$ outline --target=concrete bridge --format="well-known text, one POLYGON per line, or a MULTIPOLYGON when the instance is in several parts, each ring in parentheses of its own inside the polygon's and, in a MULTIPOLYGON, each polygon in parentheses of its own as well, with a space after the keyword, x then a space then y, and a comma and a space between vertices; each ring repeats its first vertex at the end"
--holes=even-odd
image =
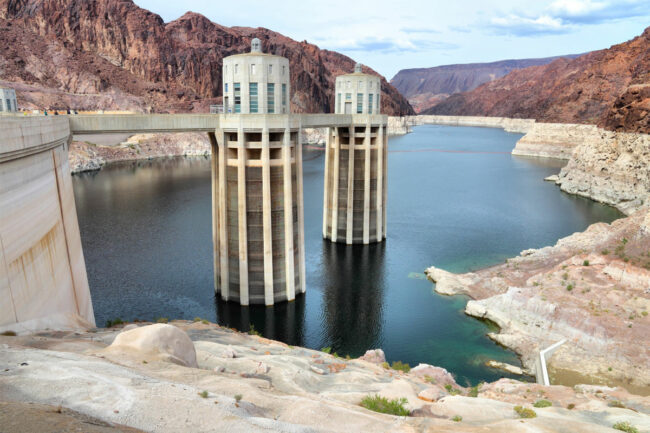
MULTIPOLYGON (((243 162, 243 151, 238 159, 223 158, 223 166, 217 167, 218 157, 213 157, 213 199, 215 208, 220 201, 218 181, 223 180, 230 167, 239 171, 239 180, 252 167, 259 166, 266 177, 274 168, 273 150, 293 146, 296 154, 283 151, 282 158, 294 168, 284 169, 283 192, 286 201, 290 202, 289 191, 297 189, 299 223, 294 236, 287 225, 285 242, 287 259, 286 272, 293 277, 280 297, 267 274, 258 292, 244 280, 246 293, 238 292, 236 298, 226 290, 226 296, 245 305, 251 302, 271 304, 276 300, 293 300, 295 258, 295 274, 301 277, 295 289, 297 294, 304 290, 304 235, 302 225, 302 166, 300 146, 291 141, 295 130, 324 127, 354 131, 354 125, 365 125, 385 128, 388 118, 384 115, 348 114, 220 114, 136 114, 130 115, 22 116, 14 115, 0 115, 0 130, 3 134, 0 150, 0 300, 0 331, 11 330, 21 332, 46 328, 58 329, 94 325, 94 317, 82 249, 67 154, 72 135, 119 133, 203 132, 210 135, 214 155, 242 146, 259 147, 267 160, 243 162), (284 128, 288 131, 280 143, 265 138, 255 144, 256 131, 266 131, 267 137, 284 128), (243 138, 218 148, 218 139, 227 140, 225 134, 234 134, 238 131, 243 138)), ((225 235, 226 217, 215 209, 213 213, 213 230, 215 234, 215 283, 231 284, 223 279, 232 267, 226 258, 229 253, 218 239, 220 234, 225 235)), ((246 208, 240 206, 247 200, 239 200, 239 228, 246 232, 246 208)), ((247 269, 250 252, 244 248, 236 270, 247 269)), ((370 146, 371 135, 349 134, 349 140, 363 140, 364 145, 354 147, 370 146)), ((270 256, 270 232, 264 231, 265 257, 270 256)), ((274 266, 263 260, 264 270, 273 274, 274 266)), ((263 218, 270 221, 270 207, 264 206, 263 218)), ((291 209, 287 207, 286 224, 292 223, 291 209)), ((241 197, 247 190, 240 187, 238 193, 241 197)), ((352 198, 351 187, 347 193, 349 203, 352 198)), ((265 188, 264 196, 272 193, 265 188)))

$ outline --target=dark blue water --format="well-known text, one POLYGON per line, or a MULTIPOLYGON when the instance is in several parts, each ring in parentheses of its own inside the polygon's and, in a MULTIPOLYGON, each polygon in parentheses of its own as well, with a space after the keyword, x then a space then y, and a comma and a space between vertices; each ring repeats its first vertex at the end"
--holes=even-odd
POLYGON ((520 136, 495 129, 423 126, 408 135, 389 140, 388 205, 388 240, 383 244, 353 247, 322 241, 323 151, 305 151, 304 174, 307 293, 293 302, 270 307, 244 307, 215 300, 212 273, 210 164, 208 159, 172 159, 118 165, 74 177, 74 187, 84 250, 97 322, 101 325, 108 319, 204 318, 246 331, 252 323, 264 336, 312 348, 331 347, 341 355, 359 356, 369 348, 383 347, 389 361, 401 360, 412 365, 422 362, 442 366, 455 373, 460 384, 495 380, 503 374, 483 366, 488 359, 520 364, 515 354, 494 344, 485 335, 489 325, 463 315, 466 298, 437 296, 421 273, 432 264, 458 273, 496 264, 524 249, 548 245, 597 221, 611 221, 621 215, 614 209, 560 192, 556 186, 541 179, 560 170, 561 162, 514 157, 509 153, 520 136))

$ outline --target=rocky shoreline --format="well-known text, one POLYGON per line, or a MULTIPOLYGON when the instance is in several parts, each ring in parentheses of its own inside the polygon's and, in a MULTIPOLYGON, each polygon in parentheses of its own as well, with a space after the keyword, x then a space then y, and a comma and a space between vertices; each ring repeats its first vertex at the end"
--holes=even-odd
POLYGON ((146 431, 167 432, 190 431, 198 433, 217 431, 242 432, 333 432, 346 431, 409 432, 424 431, 477 433, 538 432, 607 433, 616 422, 629 422, 642 431, 650 430, 650 398, 631 395, 623 389, 584 385, 573 388, 558 386, 549 387, 507 379, 470 388, 460 387, 445 369, 422 364, 405 372, 387 366, 382 350, 371 350, 359 359, 343 358, 324 352, 291 346, 255 335, 247 335, 197 318, 193 321, 175 321, 170 324, 121 324, 111 328, 74 332, 48 331, 22 336, 0 336, 0 423, 17 431, 37 431, 36 425, 80 426, 79 431, 146 431), (376 395, 390 399, 401 399, 408 416, 392 416, 371 411, 361 406, 362 398, 376 395), (10 414, 28 409, 33 416, 14 418, 10 414), (522 407, 533 412, 535 418, 521 418, 522 407))
MULTIPOLYGON (((563 384, 594 383, 626 386, 630 391, 650 395, 650 351, 645 344, 650 328, 650 202, 650 135, 606 131, 593 126, 532 123, 512 153, 521 156, 567 159, 568 163, 553 180, 566 192, 583 196, 614 206, 629 216, 610 224, 594 224, 585 231, 560 240, 555 246, 525 251, 503 264, 472 273, 452 274, 434 266, 426 270, 427 277, 436 283, 435 291, 445 295, 463 294, 472 298, 464 311, 469 315, 494 321, 502 330, 498 333, 490 334, 490 338, 518 352, 527 373, 536 374, 540 350, 562 339, 569 340, 547 360, 552 381, 563 384)), ((443 115, 444 119, 421 119, 424 123, 476 125, 499 127, 504 123, 494 118, 480 122, 472 118, 466 122, 443 115)))

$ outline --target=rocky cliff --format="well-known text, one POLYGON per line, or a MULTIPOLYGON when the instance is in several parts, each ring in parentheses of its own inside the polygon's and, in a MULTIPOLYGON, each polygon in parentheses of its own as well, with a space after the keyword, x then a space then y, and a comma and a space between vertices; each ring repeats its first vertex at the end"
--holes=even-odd
MULTIPOLYGON (((334 99, 334 81, 337 74, 354 70, 354 60, 334 52, 323 50, 305 41, 298 42, 265 28, 226 27, 219 25, 196 13, 189 13, 167 24, 157 15, 139 7, 129 0, 0 0, 0 80, 17 83, 19 102, 28 107, 73 105, 78 108, 127 109, 141 111, 207 111, 208 105, 220 101, 222 85, 221 74, 223 57, 248 51, 252 37, 260 38, 266 51, 289 58, 292 74, 291 108, 297 112, 330 112, 334 99)), ((406 100, 382 78, 382 110, 392 115, 412 114, 412 109, 406 100)), ((366 67, 365 72, 379 75, 366 67)))
MULTIPOLYGON (((481 63, 446 65, 428 68, 402 69, 389 81, 400 93, 406 97, 417 112, 424 111, 452 94, 470 91, 482 84, 502 77, 514 70, 535 66, 547 64, 561 57, 548 57, 550 58, 506 60, 488 63, 481 63)), ((577 56, 572 55, 562 57, 573 58, 577 56)))
POLYGON ((608 49, 592 52, 573 59, 559 59, 545 66, 536 66, 514 71, 502 78, 485 84, 470 92, 453 95, 443 102, 425 111, 425 114, 470 115, 495 116, 521 118, 533 118, 543 122, 594 124, 618 131, 629 131, 650 133, 650 88, 650 27, 642 35, 624 43, 613 46, 608 49))

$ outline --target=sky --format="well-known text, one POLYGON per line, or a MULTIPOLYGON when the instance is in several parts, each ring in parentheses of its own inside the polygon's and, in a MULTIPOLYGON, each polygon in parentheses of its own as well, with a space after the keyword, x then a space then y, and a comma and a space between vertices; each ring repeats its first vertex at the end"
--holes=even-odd
POLYGON ((400 69, 427 67, 459 63, 468 63, 574 54, 606 48, 639 35, 650 23, 650 0, 530 0, 526 1, 502 0, 412 0, 408 2, 391 0, 333 0, 325 1, 303 0, 272 1, 248 0, 189 0, 171 2, 156 0, 135 0, 136 4, 160 15, 165 22, 173 21, 188 11, 201 13, 214 22, 227 26, 265 27, 299 41, 306 40, 322 48, 340 52, 374 69, 390 80, 400 69))

